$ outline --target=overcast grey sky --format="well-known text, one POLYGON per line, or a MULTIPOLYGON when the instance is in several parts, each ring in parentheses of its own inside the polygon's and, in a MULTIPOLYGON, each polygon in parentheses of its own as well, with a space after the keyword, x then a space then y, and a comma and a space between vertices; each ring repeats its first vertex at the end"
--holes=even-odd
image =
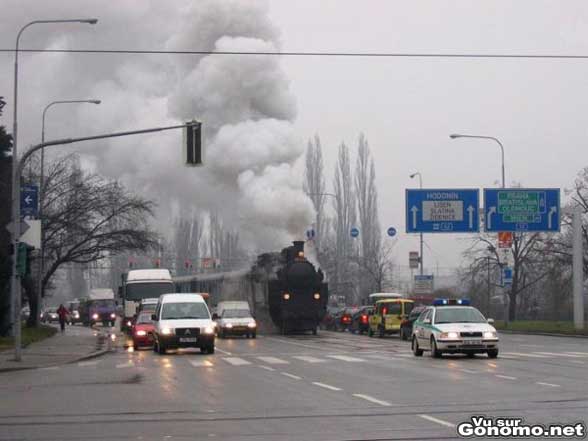
MULTIPOLYGON (((420 170, 426 187, 484 188, 496 186, 500 176, 499 146, 482 140, 450 140, 448 134, 456 132, 497 136, 505 145, 507 182, 516 181, 527 187, 570 187, 577 172, 588 164, 587 131, 585 105, 588 95, 588 60, 539 60, 293 57, 279 60, 298 111, 293 125, 302 142, 318 132, 322 139, 328 174, 327 186, 330 190, 337 145, 344 140, 354 151, 360 130, 366 134, 376 161, 382 226, 395 226, 399 231, 396 255, 398 264, 406 264, 408 251, 418 249, 418 237, 404 234, 404 188, 419 186, 407 175, 420 170)), ((583 1, 419 1, 277 0, 268 2, 269 22, 256 22, 256 36, 271 39, 278 35, 283 51, 513 53, 588 54, 588 4, 583 1)), ((148 126, 175 121, 180 113, 169 104, 170 96, 178 93, 174 82, 181 71, 191 69, 185 57, 39 54, 22 56, 20 111, 21 143, 30 143, 39 139, 42 106, 53 99, 96 97, 104 100, 104 105, 79 107, 70 120, 72 110, 56 109, 50 126, 53 134, 73 135, 148 126)), ((101 20, 95 27, 31 28, 23 39, 23 47, 163 49, 172 47, 199 50, 195 45, 208 40, 212 25, 230 27, 227 23, 197 21, 198 7, 210 2, 164 2, 65 0, 56 1, 10 0, 3 2, 0 35, 3 48, 12 46, 17 29, 31 19, 96 15, 101 20)), ((426 240, 435 253, 427 262, 447 266, 457 265, 467 236, 427 236, 426 240)), ((9 101, 2 124, 11 125, 12 55, 0 54, 0 91, 9 101)), ((149 179, 149 172, 125 170, 125 164, 137 162, 137 153, 129 141, 125 156, 115 155, 109 170, 116 177, 142 176, 142 183, 149 179)), ((151 150, 140 157, 155 167, 167 158, 166 153, 151 150)), ((252 2, 228 2, 225 7, 249 8, 252 2)), ((182 191, 182 186, 174 187, 174 175, 169 176, 171 190, 182 191)), ((95 154, 98 162, 108 161, 108 156, 95 154)))

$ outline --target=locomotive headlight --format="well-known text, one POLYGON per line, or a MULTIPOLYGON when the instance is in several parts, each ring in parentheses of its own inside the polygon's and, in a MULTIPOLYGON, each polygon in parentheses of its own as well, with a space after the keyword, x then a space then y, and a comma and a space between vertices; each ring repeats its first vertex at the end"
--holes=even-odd
POLYGON ((315 298, 313 299, 319 300, 320 298, 320 293, 315 293, 313 297, 315 298))
POLYGON ((285 300, 289 300, 290 299, 290 295, 289 293, 285 293, 283 296, 284 301, 285 300))

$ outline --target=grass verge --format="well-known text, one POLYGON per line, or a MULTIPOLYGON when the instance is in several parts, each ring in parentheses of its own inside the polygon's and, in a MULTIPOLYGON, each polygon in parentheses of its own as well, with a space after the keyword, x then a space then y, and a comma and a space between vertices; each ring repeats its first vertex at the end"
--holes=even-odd
POLYGON ((576 330, 572 321, 529 321, 523 320, 510 322, 506 327, 503 321, 496 320, 495 325, 496 329, 501 330, 506 330, 526 332, 549 333, 572 335, 588 335, 588 327, 586 327, 582 330, 576 330))
MULTIPOLYGON (((57 328, 50 326, 45 325, 41 325, 37 328, 32 328, 22 327, 22 346, 25 347, 30 344, 39 341, 43 340, 52 336, 57 332, 57 328)), ((0 337, 0 351, 13 348, 13 337, 0 337)))

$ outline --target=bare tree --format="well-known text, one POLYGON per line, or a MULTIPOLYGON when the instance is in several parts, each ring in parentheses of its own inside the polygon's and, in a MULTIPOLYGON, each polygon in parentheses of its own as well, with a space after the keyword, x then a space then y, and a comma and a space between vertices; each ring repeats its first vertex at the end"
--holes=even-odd
POLYGON ((213 212, 209 217, 209 247, 210 255, 214 260, 218 259, 222 268, 228 270, 239 268, 245 265, 247 261, 246 255, 240 247, 239 236, 237 232, 226 230, 218 214, 213 212))
POLYGON ((194 213, 189 216, 185 214, 176 221, 174 239, 175 244, 176 266, 176 274, 188 274, 192 271, 191 269, 194 265, 198 266, 200 255, 200 244, 203 233, 203 225, 202 218, 194 213))
POLYGON ((313 202, 316 214, 314 226, 316 234, 315 242, 318 256, 320 261, 321 243, 324 234, 326 234, 324 210, 325 200, 325 181, 323 167, 322 149, 319 136, 315 134, 314 141, 309 139, 306 155, 305 179, 303 188, 313 202))
POLYGON ((336 234, 334 284, 334 292, 338 295, 345 295, 348 300, 355 299, 355 288, 351 271, 350 261, 353 256, 353 243, 350 234, 351 227, 355 225, 356 215, 353 187, 353 180, 349 150, 343 142, 339 147, 338 160, 335 169, 335 173, 333 185, 335 194, 336 227, 335 228, 336 234))
MULTIPOLYGON (((355 190, 360 228, 361 246, 359 252, 363 268, 367 265, 374 265, 367 272, 371 274, 376 274, 383 263, 379 260, 382 255, 380 248, 382 240, 378 212, 377 190, 375 180, 375 166, 366 137, 362 133, 359 138, 355 177, 355 190)), ((381 288, 381 283, 375 283, 374 277, 361 277, 365 272, 361 271, 360 276, 361 295, 365 296, 379 287, 381 288)))
POLYGON ((384 285, 386 281, 391 275, 393 268, 393 253, 394 243, 387 243, 378 247, 377 252, 364 255, 358 254, 354 259, 360 269, 360 273, 362 274, 362 278, 370 288, 370 292, 383 292, 384 285))
MULTIPOLYGON (((45 250, 46 265, 42 278, 42 297, 48 283, 59 268, 68 263, 86 264, 129 251, 145 251, 157 245, 156 234, 150 230, 147 220, 152 216, 153 203, 130 193, 119 183, 82 170, 75 154, 50 162, 45 176, 43 198, 41 202, 43 209, 43 225, 45 236, 42 245, 45 250)), ((37 297, 32 291, 28 298, 31 309, 31 317, 36 317, 38 306, 36 302, 37 297)))

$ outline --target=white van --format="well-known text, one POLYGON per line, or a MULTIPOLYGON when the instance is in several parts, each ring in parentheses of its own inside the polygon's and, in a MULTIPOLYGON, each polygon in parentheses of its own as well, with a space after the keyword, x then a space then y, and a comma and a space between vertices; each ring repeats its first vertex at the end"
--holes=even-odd
POLYGON ((215 346, 215 324, 211 319, 210 313, 205 301, 201 295, 185 293, 161 294, 155 312, 152 316, 155 328, 154 335, 154 351, 164 355, 167 349, 173 349, 189 347, 199 347, 203 353, 214 354, 215 346))

